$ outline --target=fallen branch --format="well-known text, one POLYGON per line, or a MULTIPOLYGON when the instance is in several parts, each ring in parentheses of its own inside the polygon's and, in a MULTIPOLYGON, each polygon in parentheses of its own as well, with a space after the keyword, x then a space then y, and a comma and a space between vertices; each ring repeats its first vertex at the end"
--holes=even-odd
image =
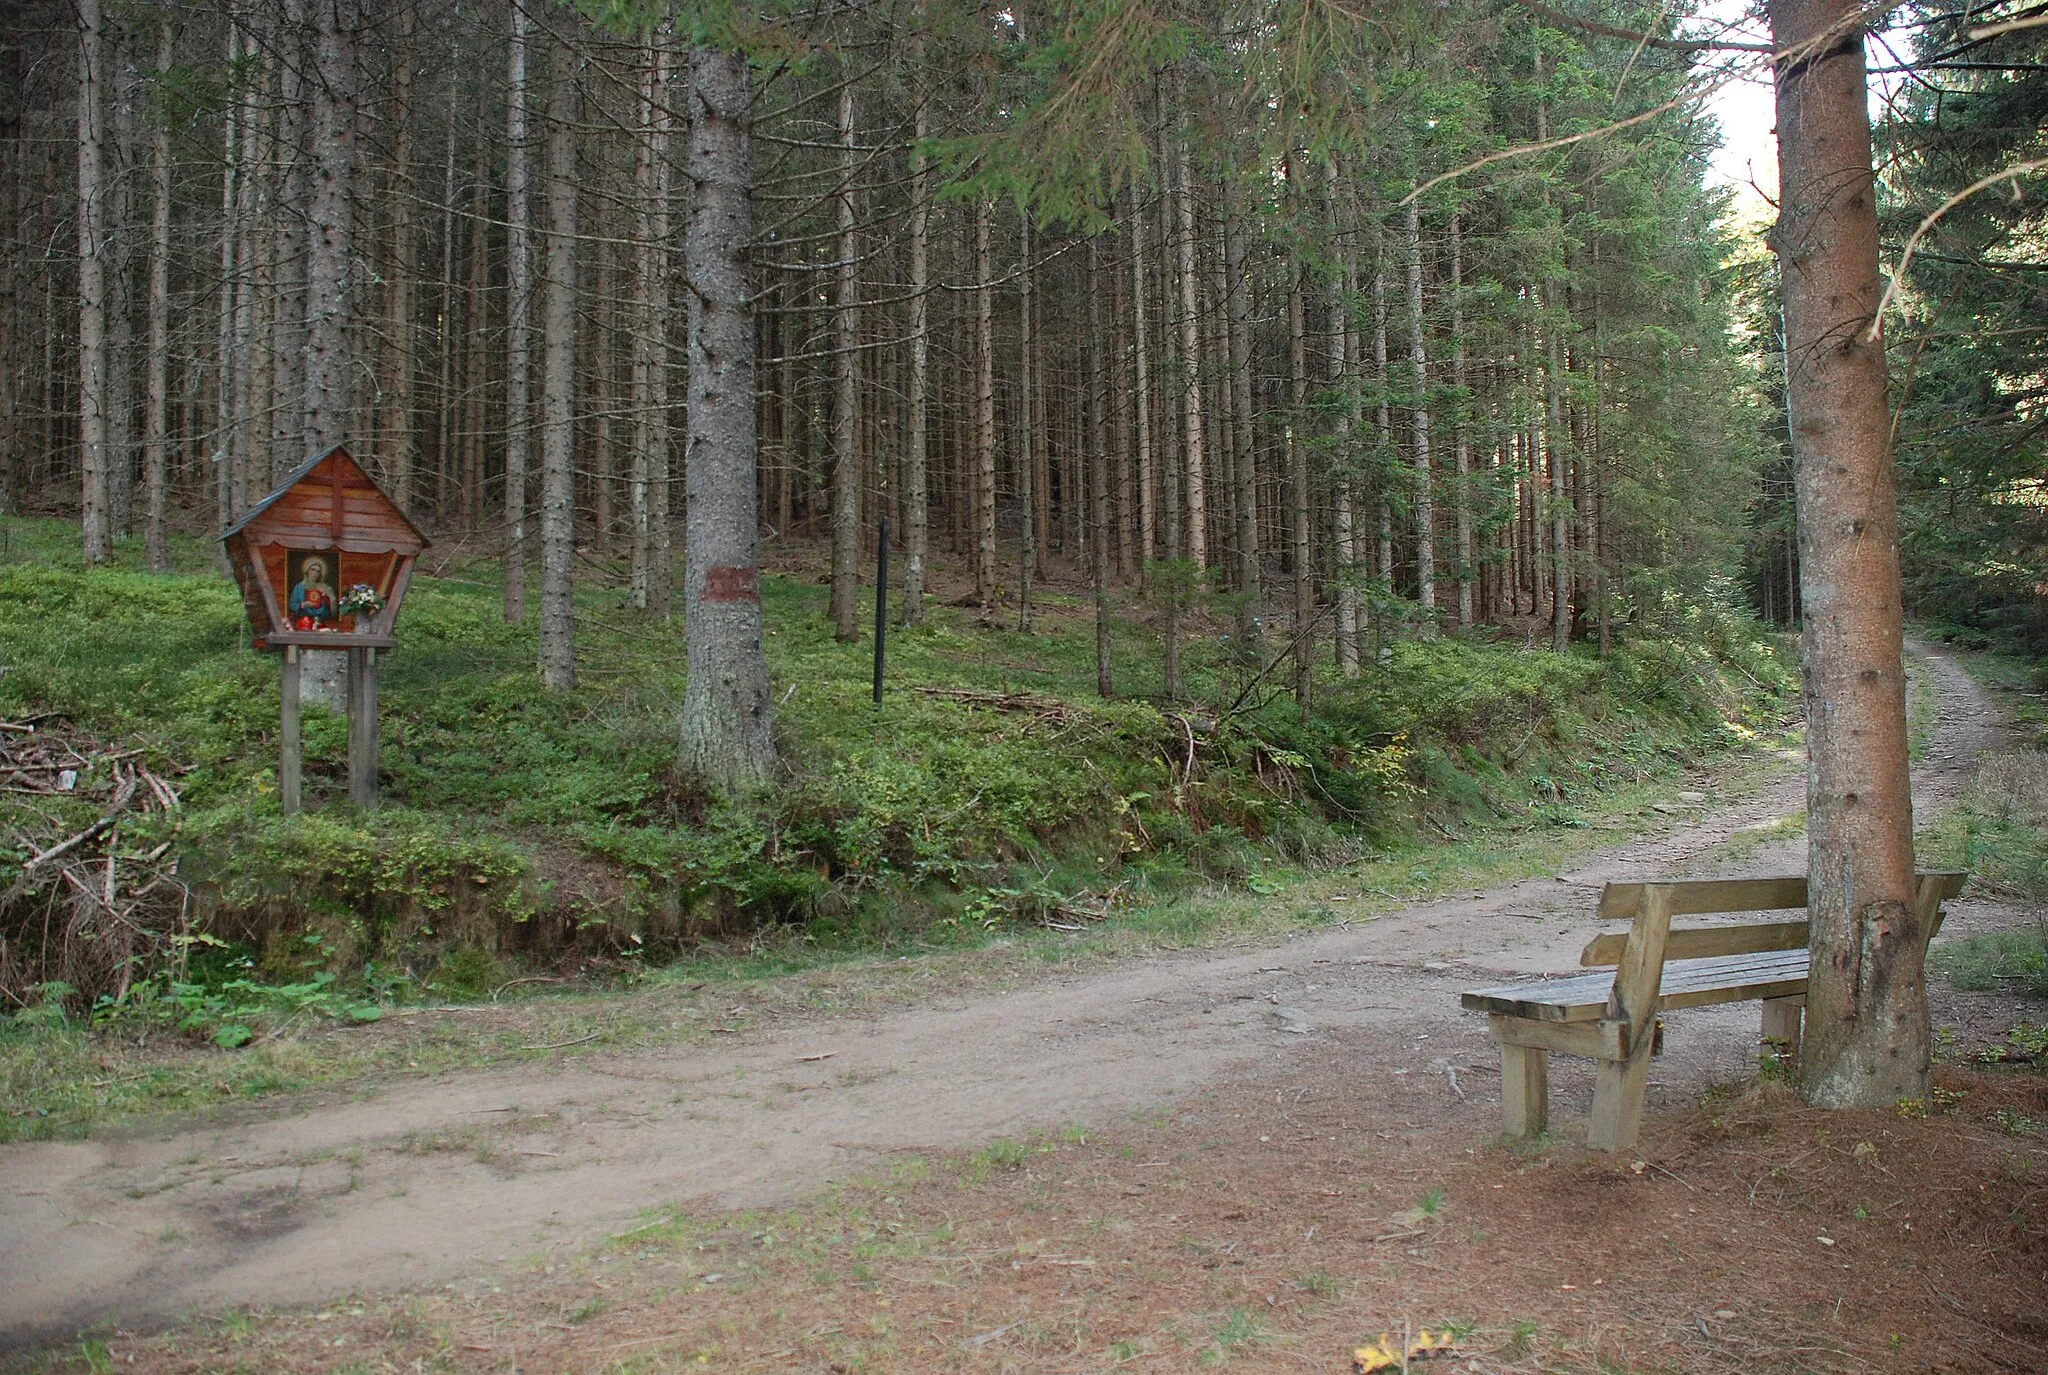
POLYGON ((23 867, 22 874, 6 895, 0 897, 0 906, 4 906, 28 886, 29 877, 36 871, 53 863, 64 855, 98 839, 112 829, 129 806, 139 787, 138 781, 132 778, 126 781, 114 799, 109 811, 91 825, 59 844, 35 854, 23 867))

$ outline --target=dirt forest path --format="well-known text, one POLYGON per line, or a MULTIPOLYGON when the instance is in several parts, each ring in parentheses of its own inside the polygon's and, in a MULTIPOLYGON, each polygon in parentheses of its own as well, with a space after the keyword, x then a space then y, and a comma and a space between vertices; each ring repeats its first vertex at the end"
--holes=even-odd
MULTIPOLYGON (((1339 1065, 1358 1094, 1483 1123, 1497 1113, 1498 1073, 1479 1019, 1460 1013, 1455 994, 1478 976, 1527 974, 1573 967, 1601 883, 1649 874, 1790 872, 1804 868, 1803 840, 1763 843, 1732 864, 1710 864, 1717 845, 1802 810, 1804 778, 1791 766, 1761 794, 1588 857, 1562 874, 1425 903, 1269 946, 1152 958, 1106 972, 1056 976, 1001 995, 946 995, 870 1017, 788 1021, 733 1039, 541 1066, 450 1074, 356 1098, 330 1095, 257 1110, 233 1122, 156 1123, 80 1141, 0 1147, 0 1353, 63 1338, 96 1321, 142 1326, 221 1306, 290 1304, 439 1283, 588 1244, 633 1226, 648 1206, 743 1207, 786 1201, 893 1150, 971 1147, 1041 1129, 1116 1122, 1216 1082, 1339 1065)), ((1954 797, 2003 733, 1999 711, 1950 659, 1918 646, 1938 697, 1937 727, 1915 774, 1915 804, 1924 819, 1954 797)), ((1753 1007, 1679 1013, 1652 1094, 1671 1104, 1749 1065, 1753 1007)), ((1583 1118, 1591 1071, 1563 1060, 1552 1080, 1560 1120, 1583 1118)), ((1968 898, 1952 906, 1951 933, 2011 917, 1968 898)))

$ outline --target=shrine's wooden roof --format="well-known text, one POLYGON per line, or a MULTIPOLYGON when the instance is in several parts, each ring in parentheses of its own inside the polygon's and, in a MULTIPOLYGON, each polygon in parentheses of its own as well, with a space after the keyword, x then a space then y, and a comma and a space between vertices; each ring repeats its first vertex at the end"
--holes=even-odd
POLYGON ((423 534, 342 445, 309 458, 222 534, 223 541, 242 538, 303 548, 332 548, 351 552, 416 554, 428 544, 423 534))

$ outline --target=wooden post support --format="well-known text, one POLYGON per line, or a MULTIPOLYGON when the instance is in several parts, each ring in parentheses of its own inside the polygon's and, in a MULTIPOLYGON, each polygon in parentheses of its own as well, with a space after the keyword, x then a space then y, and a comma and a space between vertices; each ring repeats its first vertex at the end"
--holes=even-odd
POLYGON ((348 752, 351 801, 360 809, 374 809, 378 803, 378 745, 377 650, 366 647, 351 647, 348 652, 348 752))
POLYGON ((1788 1062, 1796 1062, 1801 1044, 1804 997, 1789 997, 1763 1000, 1761 1039, 1775 1046, 1788 1062))
POLYGON ((301 743, 301 667, 297 646, 287 646, 284 651, 281 670, 279 791, 282 810, 288 816, 297 814, 301 809, 302 748, 301 743))
POLYGON ((1531 1137, 1539 1135, 1547 1129, 1547 1091, 1548 1051, 1538 1048, 1505 1043, 1501 1044, 1503 1132, 1512 1137, 1531 1137))
POLYGON ((1628 1024, 1627 1056, 1620 1060, 1601 1060, 1597 1069, 1595 1097, 1588 1130, 1589 1148, 1615 1152, 1634 1146, 1639 1130, 1654 1039, 1654 1027, 1673 906, 1671 887, 1660 884, 1645 885, 1632 936, 1619 964, 1608 1012, 1628 1024))

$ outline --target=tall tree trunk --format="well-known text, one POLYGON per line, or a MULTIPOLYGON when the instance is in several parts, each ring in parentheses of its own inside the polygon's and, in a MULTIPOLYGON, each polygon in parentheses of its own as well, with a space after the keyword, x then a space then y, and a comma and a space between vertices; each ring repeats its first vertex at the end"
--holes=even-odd
POLYGON ((839 92, 838 125, 841 183, 836 196, 838 229, 832 345, 833 409, 831 614, 837 639, 844 644, 858 638, 859 557, 861 544, 857 393, 858 365, 857 247, 853 179, 856 170, 854 85, 849 78, 839 92))
MULTIPOLYGON (((489 240, 487 140, 479 138, 472 176, 467 275, 464 297, 467 323, 463 381, 462 501, 466 529, 473 530, 486 523, 485 458, 485 424, 491 353, 481 336, 489 320, 489 240)), ((506 449, 510 452, 510 427, 508 423, 506 449)))
POLYGON ((1154 454, 1151 411, 1149 319, 1151 288, 1146 260, 1146 229, 1142 203, 1134 193, 1129 223, 1132 243, 1132 303, 1135 377, 1134 394, 1137 463, 1138 561, 1141 587, 1149 580, 1148 564, 1156 557, 1154 454))
POLYGON ((1470 463, 1469 418, 1471 407, 1462 295, 1463 262, 1460 214, 1454 210, 1450 216, 1449 231, 1452 261, 1449 289, 1453 346, 1452 384, 1457 397, 1454 427, 1455 463, 1455 485, 1453 494, 1455 518, 1457 597, 1457 622, 1461 629, 1472 626, 1474 618, 1474 558, 1470 463))
POLYGON ((1019 328, 1019 371, 1020 417, 1016 427, 1021 440, 1018 467, 1020 481, 1019 506, 1022 539, 1019 560, 1018 630, 1024 633, 1033 629, 1032 582, 1039 554, 1039 531, 1037 505, 1036 472, 1037 463, 1034 406, 1034 360, 1032 238, 1029 208, 1021 212, 1020 237, 1019 328))
POLYGON ((1847 0, 1773 0, 1768 7, 1779 60, 1776 73, 1781 217, 1772 237, 1780 259, 1803 608, 1802 660, 1809 760, 1809 903, 1812 957, 1800 1078, 1804 1097, 1820 1106, 1874 1108, 1928 1096, 1931 1039, 1923 978, 1930 908, 1917 905, 1902 652, 1902 607, 1884 348, 1879 327, 1880 276, 1861 11, 1847 0))
POLYGON ((1430 444, 1431 428, 1418 202, 1412 200, 1407 204, 1404 224, 1408 317, 1410 340, 1410 384, 1413 389, 1412 429, 1414 486, 1414 513, 1418 599, 1425 628, 1433 622, 1436 608, 1435 585, 1435 515, 1430 444))
POLYGON ((633 531, 631 594, 633 605, 661 616, 667 613, 667 537, 661 508, 665 503, 669 464, 668 367, 667 352, 669 219, 667 50, 660 37, 649 37, 643 56, 640 126, 635 161, 638 233, 632 364, 633 441, 631 507, 633 531))
POLYGON ((507 258, 503 588, 505 620, 514 624, 524 621, 527 553, 527 492, 532 430, 531 381, 532 368, 533 244, 528 127, 528 70, 532 25, 524 4, 512 4, 508 66, 506 186, 507 258))
POLYGON ((86 563, 95 565, 112 557, 108 470, 108 441, 106 215, 108 192, 105 174, 105 48, 100 0, 78 0, 79 54, 77 149, 78 338, 83 551, 86 563))
POLYGON ((353 180, 356 138, 357 69, 355 41, 359 20, 355 0, 314 0, 315 24, 312 143, 313 182, 308 202, 306 341, 304 391, 305 443, 310 452, 319 452, 348 440, 354 384, 353 329, 353 180))
POLYGON ((1226 224, 1227 322, 1230 378, 1235 416, 1233 468, 1236 487, 1234 546, 1238 566, 1236 583, 1240 596, 1235 628, 1241 652, 1251 661, 1259 658, 1262 636, 1258 608, 1262 591, 1262 569, 1259 554, 1259 501, 1251 364, 1251 287, 1245 271, 1245 234, 1241 220, 1234 209, 1226 224))
POLYGON ((1090 509, 1088 524, 1089 558, 1095 614, 1095 639, 1098 696, 1113 697, 1110 615, 1108 592, 1111 553, 1106 420, 1104 412, 1106 374, 1101 303, 1100 238, 1089 238, 1087 281, 1087 365, 1085 405, 1089 453, 1086 464, 1090 509))
POLYGON ((975 595, 985 615, 994 604, 998 593, 996 507, 997 484, 993 314, 992 201, 982 197, 976 201, 974 229, 974 267, 975 273, 973 357, 973 423, 974 473, 971 488, 974 499, 973 539, 975 595))
POLYGON ((1387 627, 1394 598, 1393 516, 1389 488, 1398 466, 1394 443, 1389 389, 1387 276, 1385 236, 1376 223, 1373 293, 1373 354, 1375 389, 1377 396, 1375 415, 1376 557, 1376 604, 1372 618, 1376 657, 1383 663, 1391 653, 1387 627))
POLYGON ((1308 380, 1304 270, 1298 263, 1287 263, 1289 287, 1288 298, 1290 407, 1285 436, 1291 521, 1290 561, 1294 578, 1294 692, 1300 714, 1305 721, 1313 709, 1313 689, 1315 596, 1308 447, 1298 433, 1307 416, 1308 380))
MULTIPOLYGON (((243 500, 307 458, 315 441, 307 430, 304 406, 312 225, 303 210, 311 198, 313 103, 307 89, 309 65, 306 43, 316 26, 306 0, 285 0, 263 45, 265 82, 275 84, 274 96, 249 108, 246 140, 252 155, 246 183, 251 265, 239 287, 248 298, 241 308, 241 334, 247 350, 254 352, 253 322, 259 300, 270 302, 269 341, 264 360, 270 374, 270 424, 259 432, 261 410, 253 400, 246 359, 238 381, 245 420, 241 428, 243 500), (266 153, 257 135, 265 122, 271 130, 266 153), (258 272, 268 280, 267 291, 256 279, 258 272), (274 106, 266 122, 262 107, 274 106)), ((339 676, 320 665, 339 661, 315 657, 314 696, 341 702, 339 676)))
POLYGON ((748 257, 753 235, 746 54, 698 48, 690 53, 691 117, 687 178, 695 192, 688 202, 684 269, 688 283, 688 393, 686 415, 685 619, 688 672, 680 728, 681 761, 685 769, 727 793, 767 783, 776 762, 759 590, 758 416, 754 377, 756 342, 748 257))
POLYGON ((102 193, 106 202, 107 287, 106 386, 107 390, 106 511, 111 536, 131 534, 137 449, 135 440, 136 390, 132 245, 135 229, 133 159, 136 140, 136 92, 139 82, 131 31, 116 20, 108 76, 113 125, 105 146, 105 171, 111 176, 102 193))
POLYGON ((1176 139, 1177 189, 1175 204, 1181 344, 1180 351, 1184 388, 1182 457, 1186 488, 1186 554, 1198 574, 1208 566, 1207 497, 1199 308, 1193 173, 1187 129, 1183 128, 1176 139))
MULTIPOLYGON (((1552 648, 1561 653, 1569 646, 1572 619, 1571 596, 1572 584, 1569 527, 1570 500, 1567 469, 1569 436, 1564 417, 1562 395, 1564 356, 1561 324, 1553 319, 1546 326, 1547 365, 1545 369, 1545 422, 1543 428, 1543 450, 1549 485, 1549 541, 1552 560, 1552 648)), ((1554 308, 1558 290, 1553 286, 1543 293, 1543 306, 1554 308)))
MULTIPOLYGON (((931 174, 925 141, 929 133, 929 114, 921 92, 914 117, 910 188, 908 333, 910 350, 903 480, 905 570, 900 598, 904 625, 916 625, 923 622, 929 534, 929 463, 928 456, 930 341, 929 308, 929 243, 931 200, 931 174)), ((915 40, 917 54, 922 56, 922 38, 915 40)))
POLYGON ((1338 670, 1347 680, 1359 675, 1359 592, 1357 584, 1352 438, 1352 405, 1347 385, 1355 353, 1350 325, 1350 303, 1357 286, 1356 244, 1349 227, 1340 223, 1340 178, 1335 158, 1326 164, 1328 201, 1340 270, 1331 276, 1328 289, 1329 341, 1326 353, 1325 383, 1338 400, 1333 425, 1330 480, 1331 484, 1332 559, 1335 582, 1336 620, 1335 648, 1338 670))
POLYGON ((548 103, 546 289, 544 312, 543 459, 541 507, 541 603, 538 653, 544 685, 565 690, 575 685, 574 621, 576 412, 575 385, 578 243, 577 122, 580 116, 575 53, 566 43, 556 43, 552 54, 548 103))
MULTIPOLYGON (((449 85, 441 198, 440 242, 441 252, 435 335, 436 357, 435 519, 445 524, 450 518, 451 482, 458 452, 452 433, 457 408, 452 390, 455 384, 454 347, 456 223, 455 212, 457 139, 456 130, 460 84, 452 78, 449 85)), ((471 528, 466 491, 460 497, 462 527, 471 528)))
MULTIPOLYGON (((230 107, 223 122, 222 214, 216 332, 215 441, 211 460, 215 466, 216 528, 224 531, 237 517, 233 468, 236 411, 234 406, 236 267, 246 227, 240 212, 241 192, 249 151, 242 133, 241 110, 250 102, 244 95, 230 107)), ((242 56, 242 35, 238 26, 229 22, 227 61, 230 70, 236 67, 242 56)))
POLYGON ((403 509, 411 510, 415 502, 414 416, 413 412, 415 355, 414 292, 419 258, 414 212, 411 99, 417 5, 404 2, 399 11, 399 31, 394 50, 392 188, 389 200, 391 208, 392 270, 387 289, 382 398, 378 447, 391 498, 403 509))
MULTIPOLYGON (((167 476, 169 325, 169 283, 172 174, 169 114, 159 107, 152 119, 150 178, 151 200, 147 342, 147 370, 143 449, 146 490, 145 542, 148 564, 153 571, 168 571, 170 564, 165 525, 167 513, 167 476)), ((174 28, 168 19, 159 22, 155 62, 156 80, 167 80, 174 60, 174 28)))

